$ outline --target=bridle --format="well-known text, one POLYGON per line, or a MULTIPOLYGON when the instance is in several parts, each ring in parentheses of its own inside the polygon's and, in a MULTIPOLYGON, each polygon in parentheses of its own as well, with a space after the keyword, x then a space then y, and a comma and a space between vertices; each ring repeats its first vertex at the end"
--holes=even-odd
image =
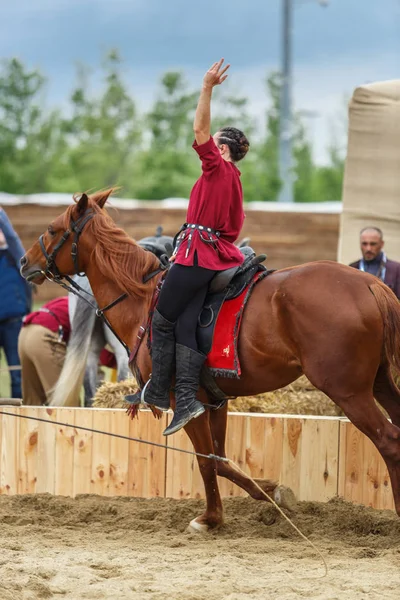
POLYGON ((75 221, 71 217, 70 224, 70 228, 65 231, 62 237, 50 254, 47 251, 44 242, 44 233, 39 238, 39 242, 42 252, 46 259, 46 268, 42 272, 46 277, 48 279, 52 278, 51 280, 59 283, 58 279, 70 278, 61 274, 55 262, 55 258, 65 243, 73 233, 74 235, 74 239, 72 244, 71 255, 76 275, 80 276, 84 276, 84 273, 79 273, 78 248, 78 242, 85 226, 95 215, 93 208, 88 208, 82 216, 75 221))
MULTIPOLYGON (((81 277, 86 275, 79 271, 79 264, 78 247, 79 239, 86 225, 96 214, 92 208, 88 208, 83 215, 75 221, 71 216, 70 225, 49 255, 44 243, 44 233, 39 238, 39 243, 43 254, 46 259, 46 268, 40 272, 50 281, 56 283, 69 292, 77 296, 83 300, 95 310, 96 314, 105 323, 125 349, 129 358, 130 354, 130 350, 126 343, 119 337, 112 327, 104 313, 112 308, 127 298, 128 294, 124 293, 115 300, 102 309, 100 309, 90 300, 81 294, 94 298, 93 294, 85 290, 68 275, 63 275, 59 270, 55 262, 57 255, 68 239, 73 235, 73 239, 71 253, 75 274, 81 277)), ((145 283, 169 266, 164 261, 160 260, 160 267, 143 278, 145 283)))

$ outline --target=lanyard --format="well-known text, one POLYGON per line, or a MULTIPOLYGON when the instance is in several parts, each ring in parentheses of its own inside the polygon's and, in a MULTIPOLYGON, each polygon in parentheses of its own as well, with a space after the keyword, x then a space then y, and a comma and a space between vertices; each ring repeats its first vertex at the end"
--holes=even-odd
MULTIPOLYGON (((385 253, 383 251, 381 262, 377 273, 376 276, 384 282, 385 281, 386 269, 387 258, 385 253)), ((365 272, 365 262, 363 258, 360 261, 359 270, 365 272)))

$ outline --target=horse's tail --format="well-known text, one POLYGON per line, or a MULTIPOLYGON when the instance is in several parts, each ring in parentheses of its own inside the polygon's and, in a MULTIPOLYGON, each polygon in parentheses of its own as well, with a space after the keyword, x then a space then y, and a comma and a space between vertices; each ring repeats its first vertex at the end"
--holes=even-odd
POLYGON ((95 324, 96 316, 95 312, 92 307, 82 301, 78 301, 74 313, 71 320, 71 334, 63 367, 59 378, 55 386, 50 406, 79 406, 80 393, 84 377, 88 355, 90 348, 92 335, 95 324))
POLYGON ((378 306, 382 316, 384 328, 383 333, 383 347, 387 361, 397 375, 400 375, 400 303, 395 294, 384 284, 378 280, 369 286, 369 287, 376 300, 378 306))

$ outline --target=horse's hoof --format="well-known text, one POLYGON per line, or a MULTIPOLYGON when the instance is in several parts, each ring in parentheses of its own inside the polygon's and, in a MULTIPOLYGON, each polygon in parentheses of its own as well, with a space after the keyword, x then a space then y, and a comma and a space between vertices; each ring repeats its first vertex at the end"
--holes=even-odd
POLYGON ((190 523, 188 527, 188 531, 192 533, 206 533, 211 529, 208 525, 203 523, 199 523, 196 519, 193 519, 190 523))
POLYGON ((282 508, 292 511, 294 511, 297 505, 297 500, 293 491, 288 487, 280 485, 275 488, 273 495, 273 500, 282 508))

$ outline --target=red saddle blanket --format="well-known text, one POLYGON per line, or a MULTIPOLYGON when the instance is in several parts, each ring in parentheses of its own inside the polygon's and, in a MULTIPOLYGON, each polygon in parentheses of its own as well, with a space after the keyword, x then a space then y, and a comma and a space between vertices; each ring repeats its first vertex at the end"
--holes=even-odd
POLYGON ((241 369, 238 351, 238 341, 244 310, 253 288, 256 283, 266 275, 266 271, 262 271, 255 274, 243 291, 235 298, 224 301, 218 315, 215 326, 212 348, 207 357, 206 364, 210 369, 213 375, 217 377, 240 377, 241 373, 241 369))
MULTIPOLYGON (((241 374, 241 369, 238 351, 238 341, 244 310, 254 285, 268 274, 268 271, 265 270, 256 272, 239 295, 232 299, 224 301, 219 311, 213 326, 212 341, 211 349, 207 355, 206 364, 214 377, 227 377, 238 378, 241 374)), ((159 288, 153 300, 153 304, 146 324, 140 328, 136 344, 131 353, 129 361, 130 366, 139 382, 141 379, 140 374, 135 367, 135 362, 137 353, 145 333, 151 331, 151 317, 158 298, 159 288)), ((149 335, 148 342, 149 350, 151 346, 151 335, 149 335)))

